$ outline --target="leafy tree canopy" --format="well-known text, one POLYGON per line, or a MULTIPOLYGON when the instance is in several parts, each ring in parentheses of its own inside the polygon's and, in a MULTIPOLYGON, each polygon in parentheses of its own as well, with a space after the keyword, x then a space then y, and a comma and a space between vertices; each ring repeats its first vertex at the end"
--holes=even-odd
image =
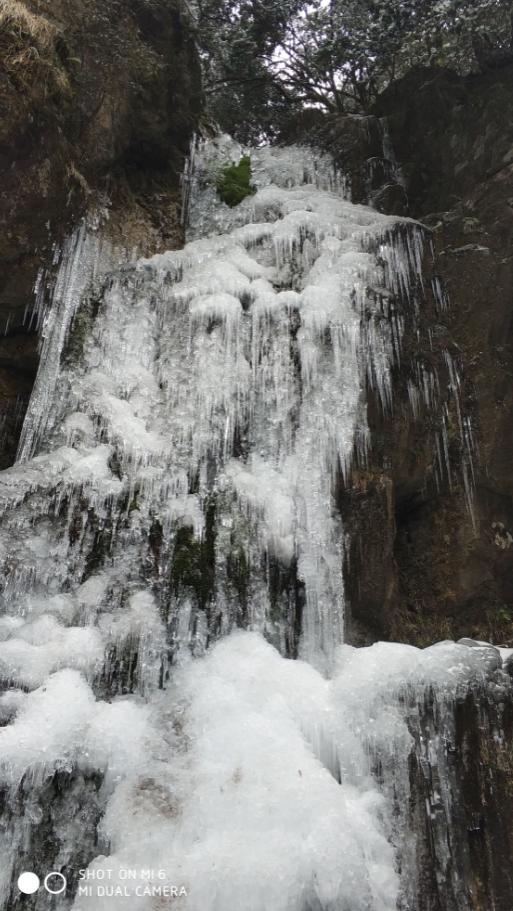
POLYGON ((305 108, 314 107, 330 112, 365 112, 389 83, 417 65, 445 66, 462 73, 507 62, 512 55, 512 0, 318 0, 314 3, 309 0, 200 0, 197 10, 199 39, 205 66, 205 80, 212 113, 222 127, 243 141, 275 138, 285 121, 305 108))

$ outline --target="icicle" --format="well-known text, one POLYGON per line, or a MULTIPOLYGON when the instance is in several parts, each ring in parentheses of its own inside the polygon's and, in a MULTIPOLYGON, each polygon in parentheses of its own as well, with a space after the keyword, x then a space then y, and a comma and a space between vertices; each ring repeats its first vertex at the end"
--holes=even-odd
MULTIPOLYGON (((106 271, 108 267, 114 265, 114 258, 102 243, 99 233, 91 233, 84 221, 64 245, 61 264, 57 275, 51 304, 45 317, 42 332, 43 342, 38 373, 18 449, 18 461, 26 461, 35 452, 50 415, 59 374, 61 356, 70 326, 88 284, 96 278, 101 270, 106 271)), ((40 324, 43 293, 42 276, 36 286, 36 317, 40 324)))
POLYGON ((192 185, 196 169, 195 165, 196 151, 198 144, 198 137, 194 133, 190 142, 189 153, 185 160, 184 167, 181 178, 181 189, 182 193, 181 204, 181 222, 182 226, 186 227, 188 222, 190 198, 193 191, 192 185))

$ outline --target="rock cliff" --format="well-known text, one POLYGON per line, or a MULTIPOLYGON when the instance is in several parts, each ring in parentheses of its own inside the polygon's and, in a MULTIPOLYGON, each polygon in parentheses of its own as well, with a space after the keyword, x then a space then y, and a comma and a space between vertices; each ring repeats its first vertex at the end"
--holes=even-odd
POLYGON ((342 117, 323 124, 319 134, 351 174, 356 200, 372 199, 378 210, 408 215, 425 223, 432 232, 418 319, 408 319, 402 359, 396 370, 393 414, 386 416, 371 396, 369 411, 372 442, 368 461, 355 467, 351 484, 341 494, 340 503, 351 532, 349 588, 352 608, 352 635, 356 641, 385 637, 419 644, 466 635, 511 644, 513 611, 513 513, 511 455, 513 448, 513 125, 513 89, 511 67, 463 79, 446 71, 417 70, 388 90, 380 100, 374 117, 342 117))
POLYGON ((146 251, 179 244, 178 178, 192 132, 197 123, 202 103, 199 64, 192 29, 179 0, 144 0, 26 0, 5 0, 0 11, 0 329, 0 413, 4 432, 0 452, 0 468, 13 462, 21 423, 37 365, 37 344, 31 312, 34 304, 34 285, 39 270, 51 264, 52 250, 88 208, 100 205, 109 213, 109 229, 114 239, 146 251))

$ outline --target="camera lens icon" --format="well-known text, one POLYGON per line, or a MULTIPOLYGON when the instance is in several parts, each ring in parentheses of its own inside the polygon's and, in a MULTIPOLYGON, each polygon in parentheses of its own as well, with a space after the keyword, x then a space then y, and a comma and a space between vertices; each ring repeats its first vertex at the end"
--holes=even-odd
POLYGON ((26 871, 19 875, 17 882, 18 888, 20 892, 26 895, 34 894, 39 888, 40 884, 40 879, 35 873, 26 871))
MULTIPOLYGON (((67 884, 67 879, 63 874, 57 871, 52 871, 44 877, 44 887, 47 892, 52 895, 60 895, 66 890, 67 884)), ((34 872, 24 871, 18 878, 17 883, 19 891, 23 894, 27 895, 31 895, 38 891, 41 884, 39 877, 34 872)))
POLYGON ((67 879, 63 874, 57 871, 52 871, 45 876, 44 883, 44 887, 49 894, 54 895, 60 895, 66 890, 67 884, 67 879))

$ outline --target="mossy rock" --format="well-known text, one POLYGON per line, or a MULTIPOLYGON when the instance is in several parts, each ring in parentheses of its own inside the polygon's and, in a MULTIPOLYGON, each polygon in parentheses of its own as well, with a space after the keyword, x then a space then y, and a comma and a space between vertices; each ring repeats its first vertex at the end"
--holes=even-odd
POLYGON ((215 524, 216 512, 215 503, 211 501, 208 505, 206 512, 205 534, 201 540, 195 538, 193 529, 187 526, 182 527, 177 530, 171 568, 171 583, 175 596, 179 596, 181 589, 189 589, 195 593, 198 605, 202 609, 206 610, 213 596, 215 585, 215 553, 216 531, 215 524))
POLYGON ((223 169, 218 179, 217 186, 217 190, 221 200, 231 207, 234 207, 241 203, 247 196, 254 194, 255 191, 251 184, 251 160, 249 155, 242 157, 238 164, 233 163, 223 169))
POLYGON ((178 530, 176 537, 174 553, 171 571, 171 579, 176 595, 181 586, 198 590, 202 588, 202 551, 201 542, 195 539, 192 528, 185 527, 178 530))
POLYGON ((91 301, 86 301, 80 308, 74 317, 63 349, 62 360, 65 365, 71 366, 75 366, 81 363, 84 355, 85 346, 87 341, 91 335, 94 318, 93 313, 93 305, 91 301))

